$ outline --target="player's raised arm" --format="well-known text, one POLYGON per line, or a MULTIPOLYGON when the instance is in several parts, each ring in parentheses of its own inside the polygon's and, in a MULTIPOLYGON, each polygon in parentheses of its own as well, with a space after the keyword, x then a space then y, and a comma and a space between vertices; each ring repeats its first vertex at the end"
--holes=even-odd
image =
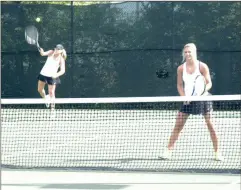
POLYGON ((54 53, 54 51, 53 50, 49 50, 45 52, 41 47, 40 49, 40 55, 43 56, 48 56, 54 53))

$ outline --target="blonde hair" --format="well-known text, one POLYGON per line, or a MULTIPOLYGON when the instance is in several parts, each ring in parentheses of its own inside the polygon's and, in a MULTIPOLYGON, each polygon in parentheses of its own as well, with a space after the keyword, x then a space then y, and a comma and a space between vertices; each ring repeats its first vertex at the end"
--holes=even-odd
POLYGON ((67 58, 67 54, 65 49, 63 49, 61 55, 66 61, 67 58))
POLYGON ((185 60, 184 49, 187 47, 191 48, 191 49, 193 52, 193 56, 196 60, 197 58, 197 49, 195 44, 193 43, 189 43, 185 45, 182 51, 182 59, 183 57, 182 62, 186 61, 185 60))

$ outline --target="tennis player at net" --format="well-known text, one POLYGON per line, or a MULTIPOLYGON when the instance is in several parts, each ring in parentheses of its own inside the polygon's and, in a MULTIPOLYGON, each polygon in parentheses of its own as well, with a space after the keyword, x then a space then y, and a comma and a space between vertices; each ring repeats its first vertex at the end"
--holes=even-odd
POLYGON ((56 45, 56 46, 54 50, 49 50, 45 52, 41 47, 40 52, 41 56, 48 56, 48 57, 38 77, 38 92, 40 93, 41 97, 46 99, 46 106, 49 107, 50 102, 51 104, 51 109, 54 109, 55 105, 54 103, 55 95, 56 85, 61 83, 59 77, 65 73, 65 61, 67 57, 66 51, 65 51, 64 47, 60 44, 56 45), (46 95, 44 88, 46 83, 48 84, 48 91, 49 95, 46 95))
MULTIPOLYGON (((209 95, 208 91, 212 88, 212 83, 210 75, 209 68, 206 64, 198 60, 197 59, 197 52, 195 44, 189 43, 184 46, 182 53, 184 63, 178 67, 177 72, 177 86, 178 92, 180 96, 191 96, 193 91, 194 82, 198 75, 203 75, 204 79, 205 79, 206 85, 205 91, 203 95, 209 95)), ((171 151, 173 150, 175 142, 176 142, 190 114, 199 114, 203 115, 209 131, 213 145, 214 150, 215 160, 220 161, 223 159, 218 150, 218 141, 217 136, 215 132, 214 127, 211 116, 212 112, 212 102, 208 101, 196 101, 198 102, 192 101, 194 102, 184 102, 184 103, 178 113, 176 120, 175 126, 171 134, 167 148, 164 152, 162 156, 158 157, 161 159, 170 159, 171 155, 171 151)))

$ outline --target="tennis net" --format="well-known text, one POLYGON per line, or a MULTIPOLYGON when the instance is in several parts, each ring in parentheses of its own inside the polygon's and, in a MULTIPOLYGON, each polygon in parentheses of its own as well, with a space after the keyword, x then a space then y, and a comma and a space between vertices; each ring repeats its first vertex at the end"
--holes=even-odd
POLYGON ((47 109, 43 99, 1 99, 2 147, 2 167, 11 168, 24 168, 75 169, 92 170, 159 171, 219 172, 240 173, 241 126, 241 95, 215 95, 202 97, 144 97, 110 98, 56 98, 55 103, 55 110, 47 109), (212 103, 212 122, 218 137, 219 150, 224 158, 220 163, 214 160, 214 151, 208 128, 202 115, 190 115, 176 143, 170 159, 161 161, 159 157, 167 147, 168 141, 175 124, 178 111, 183 103, 190 101, 200 111, 200 106, 205 102, 212 103))

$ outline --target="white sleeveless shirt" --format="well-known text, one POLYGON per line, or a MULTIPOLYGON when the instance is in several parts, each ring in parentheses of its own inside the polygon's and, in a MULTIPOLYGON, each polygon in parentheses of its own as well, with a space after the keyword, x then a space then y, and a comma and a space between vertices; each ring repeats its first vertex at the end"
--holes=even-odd
POLYGON ((51 77, 55 75, 57 72, 60 66, 60 62, 61 56, 60 56, 55 60, 53 56, 55 55, 52 55, 48 57, 46 62, 45 63, 45 64, 40 73, 42 75, 47 77, 51 77))
POLYGON ((191 74, 190 74, 187 72, 186 61, 183 65, 183 76, 184 88, 185 96, 191 96, 192 94, 194 83, 195 80, 198 75, 201 75, 200 68, 200 62, 199 60, 196 64, 196 68, 194 72, 191 74))

